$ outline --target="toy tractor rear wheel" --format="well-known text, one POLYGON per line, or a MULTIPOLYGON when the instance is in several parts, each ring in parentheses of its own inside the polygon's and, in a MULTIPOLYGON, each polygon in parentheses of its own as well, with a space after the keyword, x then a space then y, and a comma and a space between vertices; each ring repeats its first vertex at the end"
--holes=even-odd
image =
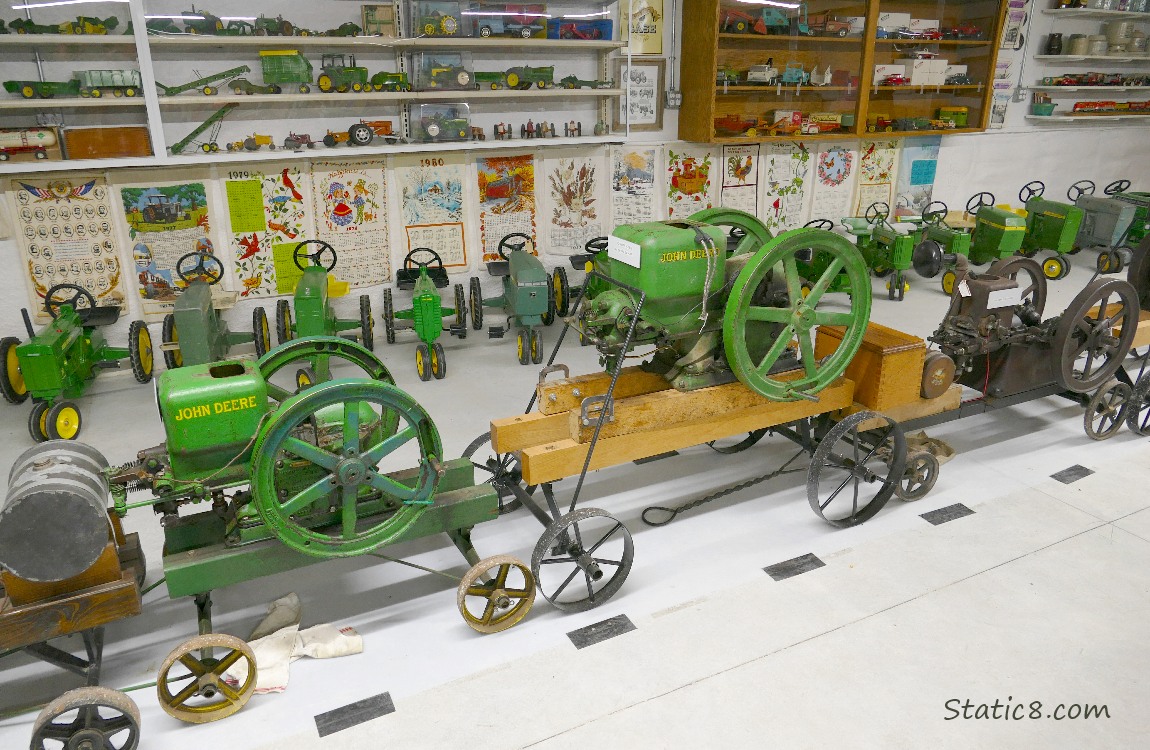
POLYGON ((29 394, 21 369, 16 349, 20 344, 20 340, 15 337, 6 337, 0 340, 0 384, 0 393, 8 403, 15 404, 22 403, 28 398, 29 394))
POLYGON ((82 418, 79 408, 72 401, 62 401, 56 403, 49 408, 44 418, 45 431, 49 439, 56 440, 75 440, 82 427, 82 418))
POLYGON ((554 285, 549 283, 547 286, 547 307, 541 317, 543 325, 550 326, 555 322, 556 316, 556 297, 554 285))
POLYGON ((426 343, 421 342, 416 346, 415 359, 417 373, 421 381, 429 381, 432 377, 432 371, 431 354, 430 349, 426 343))
POLYGON ((446 363, 446 359, 443 347, 440 342, 434 342, 430 348, 430 357, 432 373, 435 379, 443 379, 446 375, 447 370, 446 363))
POLYGON ((320 379, 310 367, 304 367, 297 370, 295 376, 295 392, 298 393, 303 391, 315 384, 320 379))
POLYGON ((555 268, 551 279, 555 297, 555 308, 558 316, 563 317, 569 313, 570 305, 570 288, 566 272, 564 268, 560 266, 555 268))
MULTIPOLYGON (((162 343, 165 345, 174 344, 178 345, 178 334, 175 317, 174 313, 170 313, 165 316, 162 326, 162 343)), ((170 370, 179 368, 183 365, 182 352, 177 348, 173 349, 163 348, 162 352, 166 367, 170 370)))
POLYGON ((531 344, 531 337, 528 329, 520 328, 517 333, 517 355, 519 363, 526 366, 529 363, 531 356, 530 348, 531 344))
POLYGON ((150 334, 146 325, 143 321, 137 320, 132 322, 129 328, 129 358, 134 378, 140 383, 146 383, 151 380, 153 373, 153 352, 150 334))
POLYGON ((276 315, 276 325, 277 339, 279 344, 285 343, 293 339, 293 328, 291 307, 289 301, 285 299, 277 300, 276 315))
POLYGON ((321 558, 358 556, 373 551, 397 538, 413 524, 432 501, 443 450, 438 433, 429 416, 412 397, 388 383, 366 380, 337 380, 316 385, 284 402, 260 431, 254 446, 251 483, 253 500, 262 521, 288 548, 321 558), (400 483, 390 474, 414 466, 419 468, 400 483), (309 432, 319 440, 304 440, 309 432), (318 429, 300 429, 318 423, 318 429))
POLYGON ((483 326, 483 302, 481 284, 478 277, 473 276, 470 280, 469 291, 469 310, 472 322, 472 328, 475 330, 481 330, 483 326))
POLYGON ((856 248, 844 237, 818 229, 797 229, 770 241, 749 259, 735 280, 724 311, 723 334, 726 359, 739 380, 757 393, 773 400, 790 401, 820 391, 843 373, 862 342, 871 306, 870 279, 866 264, 856 248), (821 325, 844 326, 841 343, 832 355, 817 361, 814 355, 814 329, 821 325), (801 377, 784 381, 774 376, 772 369, 792 347, 797 337, 801 377), (829 260, 819 278, 810 278, 811 290, 804 297, 798 263, 821 254, 829 260), (849 310, 831 309, 825 296, 832 283, 846 273, 849 310))
POLYGON ((467 329, 467 307, 466 298, 463 285, 457 282, 454 286, 455 312, 455 318, 456 324, 461 332, 461 338, 465 338, 467 329))
POLYGON ((269 323, 266 312, 262 306, 254 308, 253 315, 253 341, 257 358, 263 357, 271 348, 269 323))
POLYGON ((35 402, 30 413, 28 423, 29 434, 36 443, 43 442, 49 439, 47 428, 47 414, 51 406, 49 402, 40 401, 35 402))
POLYGON ((370 299, 369 295, 361 295, 359 301, 360 323, 360 337, 362 345, 369 350, 374 350, 374 323, 372 315, 370 299))
MULTIPOLYGON (((696 221, 715 226, 726 227, 730 230, 737 230, 741 232, 741 236, 731 231, 731 235, 738 238, 731 255, 735 256, 753 253, 761 248, 774 237, 772 233, 761 221, 751 214, 740 210, 728 208, 711 208, 696 212, 689 217, 689 221, 696 221)), ((726 247, 719 249, 725 251, 726 247)))
POLYGON ((392 293, 390 289, 385 289, 383 293, 383 317, 385 329, 385 337, 388 344, 395 344, 395 323, 392 293))

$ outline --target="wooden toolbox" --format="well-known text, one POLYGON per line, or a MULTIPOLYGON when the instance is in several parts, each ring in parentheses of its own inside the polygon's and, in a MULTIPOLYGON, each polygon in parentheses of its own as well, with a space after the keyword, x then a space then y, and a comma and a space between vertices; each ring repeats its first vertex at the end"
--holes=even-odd
MULTIPOLYGON (((918 337, 871 322, 867 327, 862 344, 844 374, 855 383, 854 401, 868 409, 885 412, 893 407, 920 400, 920 390, 925 354, 925 341, 918 337)), ((827 356, 837 348, 842 339, 844 328, 836 326, 820 326, 816 333, 815 358, 827 356)))

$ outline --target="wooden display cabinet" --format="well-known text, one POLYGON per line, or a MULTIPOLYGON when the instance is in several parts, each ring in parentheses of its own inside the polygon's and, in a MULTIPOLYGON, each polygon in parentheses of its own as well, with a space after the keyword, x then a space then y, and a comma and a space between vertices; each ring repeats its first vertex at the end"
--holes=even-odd
POLYGON ((990 109, 991 86, 1006 0, 818 0, 770 5, 732 0, 685 0, 683 27, 694 32, 682 55, 683 106, 679 119, 679 138, 701 142, 734 143, 784 138, 823 139, 877 132, 908 136, 944 132, 972 132, 984 129, 990 109), (877 66, 903 65, 906 83, 891 83, 877 66), (943 60, 950 66, 965 65, 967 70, 945 71, 943 60))

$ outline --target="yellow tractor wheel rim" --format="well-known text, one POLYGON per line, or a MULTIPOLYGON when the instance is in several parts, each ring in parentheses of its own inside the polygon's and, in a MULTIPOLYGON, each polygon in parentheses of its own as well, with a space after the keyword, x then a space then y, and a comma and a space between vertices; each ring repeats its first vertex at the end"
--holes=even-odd
POLYGON ((1045 274, 1051 278, 1057 276, 1061 269, 1062 265, 1058 259, 1053 258, 1046 260, 1043 266, 1045 274))
MULTIPOLYGON (((79 412, 73 407, 69 406, 60 410, 56 416, 54 422, 55 432, 63 439, 73 439, 78 432, 80 427, 80 421, 79 412)), ((45 413, 44 421, 46 421, 47 414, 45 413)))
POLYGON ((424 358, 423 353, 421 349, 417 349, 416 354, 416 363, 418 375, 422 378, 425 373, 426 364, 424 358))
POLYGON ((430 362, 433 373, 439 370, 439 359, 437 351, 434 347, 430 349, 430 362))
POLYGON ((522 332, 518 337, 517 341, 518 355, 521 360, 523 358, 524 350, 524 338, 522 332))
MULTIPOLYGON (((177 349, 173 351, 172 359, 178 368, 183 366, 182 354, 181 350, 177 349)), ((178 343, 179 338, 178 335, 178 330, 173 323, 171 330, 171 343, 178 343)), ((143 361, 143 354, 140 359, 143 361)), ((148 358, 150 361, 150 353, 148 358)))
POLYGON ((531 354, 533 360, 538 356, 538 351, 539 337, 534 335, 531 340, 531 354))
POLYGON ((552 276, 552 281, 554 289, 556 309, 562 309, 564 306, 565 297, 564 299, 562 284, 558 273, 554 273, 552 276))
POLYGON ((518 74, 514 73, 509 73, 506 77, 507 84, 510 88, 514 88, 518 86, 519 82, 519 78, 518 74))
MULTIPOLYGON (((145 373, 151 375, 153 367, 153 356, 150 335, 146 327, 141 327, 138 336, 139 357, 141 365, 145 373)), ((177 354, 177 362, 182 365, 182 358, 177 354)), ((173 337, 175 337, 175 332, 173 329, 173 337)))
POLYGON ((21 371, 15 346, 11 346, 7 353, 6 364, 6 373, 8 381, 13 391, 18 395, 22 395, 28 390, 21 371))
POLYGON ((39 428, 41 435, 47 438, 47 417, 48 409, 42 409, 39 420, 39 428))
POLYGON ((953 291, 955 280, 955 274, 948 272, 943 276, 942 283, 942 289, 948 295, 953 293, 953 291))

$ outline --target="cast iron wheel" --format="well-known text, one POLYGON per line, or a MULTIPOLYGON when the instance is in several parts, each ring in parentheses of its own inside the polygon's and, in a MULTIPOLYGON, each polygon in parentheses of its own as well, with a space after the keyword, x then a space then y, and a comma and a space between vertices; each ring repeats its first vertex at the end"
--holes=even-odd
MULTIPOLYGON (((488 475, 481 483, 491 483, 499 498, 499 515, 510 513, 522 507, 522 502, 516 496, 512 488, 521 484, 523 480, 519 459, 516 453, 495 454, 491 446, 490 431, 477 437, 464 451, 462 457, 470 460, 475 469, 488 475)), ((527 494, 534 494, 535 486, 526 487, 527 494)))
POLYGON ((443 379, 446 375, 447 370, 445 354, 441 343, 437 341, 432 344, 430 348, 430 358, 432 375, 437 379, 443 379))
POLYGON ((254 309, 253 314, 253 341, 257 358, 264 356, 270 348, 270 332, 268 320, 264 307, 260 306, 254 309))
POLYGON ((532 244, 532 249, 534 249, 534 243, 531 237, 524 233, 517 232, 506 235, 501 238, 497 247, 497 252, 500 258, 508 261, 507 252, 525 251, 528 244, 532 244), (518 245, 510 241, 514 239, 523 239, 518 245))
POLYGON ((47 431, 47 424, 46 417, 51 405, 49 402, 38 401, 34 403, 29 416, 28 425, 29 433, 34 442, 40 443, 49 439, 47 431))
POLYGON ((699 211, 689 217, 689 221, 695 221, 714 226, 727 227, 731 236, 738 239, 729 256, 739 256, 757 251, 773 238, 772 233, 758 218, 749 213, 737 209, 727 208, 712 208, 699 211))
POLYGON ((372 552, 402 536, 430 505, 438 481, 442 447, 437 430, 425 410, 407 394, 387 382, 345 379, 319 383, 285 401, 263 426, 254 445, 251 478, 252 498, 263 524, 290 549, 320 558, 351 557, 372 552), (403 484, 390 477, 393 472, 417 466, 403 484))
POLYGON ((454 286, 455 317, 456 325, 460 331, 460 338, 466 338, 467 328, 467 306, 466 297, 463 284, 457 282, 454 286))
MULTIPOLYGON (((165 344, 178 344, 178 333, 174 313, 169 313, 164 318, 162 326, 162 342, 165 344)), ((170 370, 178 368, 183 365, 182 353, 179 349, 171 349, 163 348, 162 352, 166 367, 170 370)))
POLYGON ((904 501, 913 501, 921 499, 933 488, 937 481, 940 467, 937 457, 928 450, 920 450, 908 455, 903 474, 895 488, 895 496, 904 501))
POLYGON ((45 302, 44 309, 53 319, 57 319, 61 306, 70 305, 76 312, 81 314, 81 320, 85 319, 82 310, 94 310, 97 305, 92 294, 82 287, 75 284, 64 283, 55 285, 48 290, 44 298, 45 302), (61 296, 59 292, 72 291, 71 296, 61 296))
POLYGON ((1150 373, 1141 377, 1134 387, 1126 414, 1126 424, 1129 429, 1139 435, 1145 436, 1150 434, 1150 373))
POLYGON ((1040 317, 1043 313, 1047 294, 1047 281, 1041 266, 1036 262, 1027 258, 1015 257, 993 261, 986 274, 1015 280, 1018 284, 1020 296, 1020 304, 1029 304, 1040 317))
POLYGON ((134 378, 140 383, 146 383, 151 380, 153 373, 153 350, 149 330, 143 321, 137 320, 132 322, 129 328, 129 358, 134 378))
POLYGON ((1096 185, 1092 180, 1084 179, 1073 183, 1068 189, 1067 194, 1068 200, 1072 203, 1076 203, 1079 198, 1084 195, 1093 195, 1096 189, 1096 185))
POLYGON ((808 501, 814 512, 835 527, 844 528, 864 522, 874 516, 888 501, 904 474, 906 451, 904 435, 898 423, 882 414, 861 410, 837 423, 819 443, 812 457, 807 484, 808 501), (874 420, 876 426, 860 431, 860 424, 874 420))
POLYGON ((470 280, 469 289, 469 307, 472 323, 473 330, 481 330, 483 326, 483 302, 481 285, 478 277, 473 276, 470 280))
POLYGON ((535 328, 530 331, 530 359, 533 364, 540 364, 543 359, 543 349, 541 341, 541 332, 535 328))
POLYGON ((500 632, 513 626, 522 620, 530 610, 535 600, 536 590, 534 578, 526 565, 515 557, 508 555, 499 555, 484 559, 472 566, 461 580, 457 588, 457 606, 464 620, 472 629, 485 634, 500 632))
POLYGON ((285 299, 281 299, 277 301, 276 312, 276 325, 277 339, 279 344, 283 344, 293 339, 292 322, 292 313, 289 300, 285 299))
POLYGON ((429 347, 426 343, 422 342, 417 344, 415 352, 415 360, 417 373, 421 381, 428 381, 432 378, 431 356, 429 347))
POLYGON ((223 265, 213 254, 200 251, 185 254, 177 261, 176 268, 177 273, 181 280, 188 284, 196 280, 202 280, 211 286, 219 283, 223 275, 223 265))
POLYGON ((360 295, 359 302, 360 324, 360 339, 363 346, 369 350, 374 350, 374 322, 372 316, 370 299, 369 295, 360 295))
POLYGON ((1020 189, 1019 196, 1019 200, 1024 204, 1028 203, 1032 198, 1040 197, 1044 194, 1045 186, 1043 182, 1039 180, 1034 180, 1026 184, 1020 189))
POLYGON ((390 289, 385 289, 383 293, 383 317, 385 329, 385 337, 388 344, 395 344, 395 323, 392 293, 390 289))
POLYGON ((52 440, 73 440, 77 438, 82 426, 82 420, 80 410, 73 401, 62 401, 54 404, 49 408, 44 418, 44 426, 47 437, 52 440))
POLYGON ((1087 405, 1083 420, 1084 430, 1087 436, 1094 440, 1105 440, 1115 435, 1127 419, 1127 412, 1133 402, 1133 389, 1127 384, 1115 380, 1111 380, 1094 393, 1087 405))
POLYGON ((313 239, 300 242, 293 251, 293 262, 299 270, 306 270, 307 266, 301 264, 301 259, 306 258, 312 261, 312 266, 318 266, 329 272, 337 265, 337 254, 334 248, 328 243, 321 240, 313 239), (301 252, 309 244, 319 245, 319 249, 311 253, 301 252), (330 254, 330 264, 324 259, 330 254))
POLYGON ((634 546, 630 533, 622 523, 604 511, 596 508, 584 508, 562 516, 548 525, 533 550, 531 561, 531 571, 539 591, 554 606, 564 612, 577 612, 589 610, 606 602, 619 590, 629 574, 634 558, 634 546))
POLYGON ((520 328, 517 332, 517 353, 518 359, 521 365, 527 365, 530 361, 531 356, 530 347, 530 334, 527 329, 520 328))
POLYGON ((394 385, 394 380, 387 368, 373 353, 356 342, 347 339, 331 337, 309 337, 291 341, 272 350, 257 362, 260 374, 267 386, 269 399, 281 403, 295 395, 295 384, 288 388, 276 383, 273 379, 281 370, 296 372, 291 369, 305 366, 312 369, 325 379, 330 379, 330 364, 333 359, 356 367, 363 372, 352 377, 368 379, 394 385))
POLYGON ((20 344, 20 340, 15 337, 4 337, 0 342, 0 386, 0 393, 8 403, 15 404, 23 403, 30 396, 22 373, 16 349, 20 344))
POLYGON ((569 313, 570 303, 570 292, 568 280, 566 272, 564 268, 560 266, 554 269, 551 279, 551 285, 554 291, 555 307, 556 314, 560 317, 564 317, 569 313))
POLYGON ((161 665, 157 681, 157 692, 161 709, 175 718, 188 723, 205 723, 225 718, 239 711, 254 693, 256 684, 256 666, 254 653, 243 640, 229 635, 211 633, 189 639, 172 651, 161 665), (239 665, 242 659, 246 674, 243 682, 233 688, 225 678, 225 672, 234 665, 239 665))
POLYGON ((1077 295, 1059 319, 1051 345, 1056 382, 1062 387, 1076 393, 1086 393, 1099 387, 1108 381, 1122 364, 1135 335, 1140 311, 1134 289, 1124 280, 1096 278, 1077 295), (1114 335, 1115 328, 1121 330, 1120 337, 1114 335))
POLYGON ((105 687, 91 686, 70 690, 49 703, 42 709, 34 721, 30 746, 32 750, 47 750, 61 747, 67 750, 134 750, 138 747, 141 721, 139 709, 133 700, 125 693, 105 687))

